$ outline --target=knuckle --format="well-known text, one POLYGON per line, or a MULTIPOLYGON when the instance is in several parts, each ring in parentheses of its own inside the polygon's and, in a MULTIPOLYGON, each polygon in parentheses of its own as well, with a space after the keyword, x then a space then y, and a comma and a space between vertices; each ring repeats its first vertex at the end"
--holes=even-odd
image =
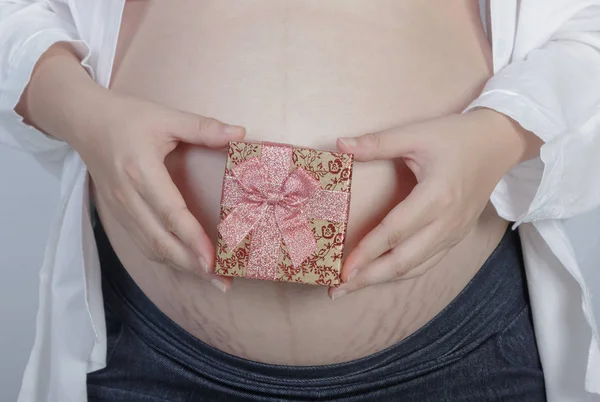
POLYGON ((404 255, 396 250, 394 250, 392 256, 393 254, 393 265, 395 279, 404 276, 409 269, 409 266, 404 255))
POLYGON ((156 262, 158 262, 154 254, 153 248, 154 247, 147 242, 145 240, 144 242, 138 245, 139 249, 142 251, 143 255, 151 261, 156 262))
POLYGON ((386 235, 387 241, 387 245, 389 249, 392 249, 399 245, 403 238, 402 233, 398 230, 390 223, 388 219, 384 219, 380 224, 381 228, 386 235))
POLYGON ((219 130, 221 124, 218 120, 211 118, 201 118, 198 122, 198 129, 201 134, 210 134, 215 132, 219 130))
POLYGON ((362 141, 362 145, 369 149, 373 151, 377 151, 380 148, 381 144, 381 136, 375 133, 367 133, 360 137, 360 141, 362 141))
POLYGON ((367 280, 362 276, 360 275, 353 279, 353 290, 358 290, 367 287, 367 280))
POLYGON ((396 230, 393 230, 389 232, 387 239, 388 243, 388 247, 391 249, 394 248, 400 244, 402 240, 402 236, 400 232, 396 230))
POLYGON ((163 225, 166 230, 170 232, 175 232, 178 226, 178 217, 187 211, 187 207, 183 206, 181 207, 174 207, 166 210, 162 212, 160 218, 163 225))
POLYGON ((153 238, 150 243, 151 243, 151 252, 149 256, 151 260, 160 264, 166 265, 170 264, 170 252, 169 248, 166 243, 162 240, 157 238, 153 238))
POLYGON ((406 274, 407 270, 407 265, 404 260, 399 259, 394 263, 395 277, 397 278, 401 277, 406 274))

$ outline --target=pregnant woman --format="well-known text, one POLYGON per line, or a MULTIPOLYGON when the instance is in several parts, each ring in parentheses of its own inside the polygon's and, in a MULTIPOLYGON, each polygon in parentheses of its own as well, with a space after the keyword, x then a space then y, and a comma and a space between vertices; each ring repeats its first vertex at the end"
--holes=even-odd
MULTIPOLYGON (((524 260, 523 252, 545 244, 531 222, 562 217, 527 215, 544 196, 542 174, 564 175, 564 161, 543 169, 539 153, 554 136, 554 127, 536 114, 546 106, 545 118, 573 121, 563 113, 590 117, 600 60, 593 46, 577 37, 600 38, 583 21, 600 21, 599 9, 582 5, 560 13, 562 1, 512 10, 503 3, 482 10, 478 1, 274 1, 135 1, 69 5, 58 2, 0 2, 0 30, 19 32, 12 56, 2 49, 2 60, 16 57, 27 36, 12 24, 29 22, 30 38, 46 38, 13 65, 20 71, 1 93, 24 121, 12 114, 3 123, 15 144, 36 137, 38 158, 62 164, 63 204, 42 278, 40 329, 21 395, 22 401, 282 401, 543 401, 569 394, 549 380, 563 376, 550 349, 553 330, 564 327, 556 316, 545 321, 533 313, 555 314, 534 301, 540 290, 526 276, 526 268, 547 272, 566 243, 524 260), (244 139, 347 152, 356 155, 341 287, 334 288, 224 277, 213 274, 226 143, 244 139), (529 16, 529 50, 509 64, 515 21, 529 13, 564 16, 554 30, 529 16), (537 236, 520 237, 511 222, 521 223, 537 236), (584 93, 576 106, 570 97, 576 90, 584 93), (575 82, 572 91, 561 87, 570 78, 575 82), (517 174, 529 166, 529 182, 517 174), (557 62, 551 74, 541 66, 557 62), (565 30, 571 39, 559 40, 565 30)), ((580 307, 577 331, 591 333, 580 307)), ((578 152, 576 158, 593 158, 578 152)))

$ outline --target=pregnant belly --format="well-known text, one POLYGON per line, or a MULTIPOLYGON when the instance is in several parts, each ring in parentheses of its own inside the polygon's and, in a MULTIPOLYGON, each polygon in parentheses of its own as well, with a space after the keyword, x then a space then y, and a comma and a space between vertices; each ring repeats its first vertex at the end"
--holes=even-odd
MULTIPOLYGON (((490 73, 489 53, 480 23, 476 1, 437 2, 436 9, 419 1, 285 1, 258 1, 248 2, 187 0, 178 2, 132 1, 126 6, 111 88, 171 106, 247 127, 247 140, 263 140, 334 150, 337 136, 354 136, 423 119, 461 111, 477 94, 490 73)), ((107 213, 101 218, 123 264, 151 300, 174 321, 199 338, 227 352, 260 361, 289 364, 320 364, 352 359, 379 350, 415 331, 446 305, 461 290, 489 254, 501 236, 504 225, 488 207, 479 225, 434 269, 421 278, 366 289, 333 302, 328 299, 324 287, 236 279, 230 293, 223 295, 200 281, 148 262, 107 213)), ((412 174, 400 160, 355 164, 347 245, 349 251, 383 216, 410 192, 416 183, 412 174)), ((167 167, 190 208, 213 240, 216 236, 225 153, 182 144, 166 160, 167 167)))

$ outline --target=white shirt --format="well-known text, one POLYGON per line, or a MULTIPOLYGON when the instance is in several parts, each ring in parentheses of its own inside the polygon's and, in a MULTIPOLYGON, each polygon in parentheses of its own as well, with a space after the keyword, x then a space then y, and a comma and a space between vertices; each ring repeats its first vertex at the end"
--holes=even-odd
MULTIPOLYGON (((537 340, 545 376, 548 402, 600 401, 600 351, 599 347, 600 287, 600 0, 491 0, 488 28, 491 34, 495 75, 490 79, 482 93, 468 108, 488 107, 510 116, 545 141, 540 158, 520 164, 507 174, 495 188, 491 200, 500 216, 515 223, 521 236, 537 340)), ((19 402, 86 402, 86 373, 105 367, 106 337, 98 258, 89 216, 89 199, 86 167, 76 152, 65 143, 49 137, 24 124, 14 109, 40 55, 53 43, 64 40, 73 43, 83 59, 82 63, 99 84, 108 86, 125 0, 0 0, 0 143, 30 152, 41 164, 61 177, 60 203, 52 226, 40 275, 39 306, 35 342, 23 380, 19 402)))

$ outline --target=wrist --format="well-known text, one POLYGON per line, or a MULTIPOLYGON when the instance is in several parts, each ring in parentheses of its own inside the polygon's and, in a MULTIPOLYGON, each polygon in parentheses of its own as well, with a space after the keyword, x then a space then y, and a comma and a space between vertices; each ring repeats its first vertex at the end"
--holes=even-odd
POLYGON ((96 137, 106 131, 104 127, 108 124, 107 111, 114 95, 111 91, 90 80, 85 82, 72 82, 69 90, 64 92, 62 96, 66 98, 63 104, 64 106, 60 112, 62 117, 59 122, 56 128, 56 133, 53 132, 49 133, 67 142, 75 149, 80 152, 87 145, 93 146, 96 137))
POLYGON ((508 116, 492 109, 484 108, 479 108, 464 114, 474 121, 476 129, 477 135, 482 136, 485 146, 499 156, 499 162, 504 165, 507 172, 515 166, 522 162, 539 156, 540 149, 544 142, 538 136, 522 127, 520 124, 508 116))

